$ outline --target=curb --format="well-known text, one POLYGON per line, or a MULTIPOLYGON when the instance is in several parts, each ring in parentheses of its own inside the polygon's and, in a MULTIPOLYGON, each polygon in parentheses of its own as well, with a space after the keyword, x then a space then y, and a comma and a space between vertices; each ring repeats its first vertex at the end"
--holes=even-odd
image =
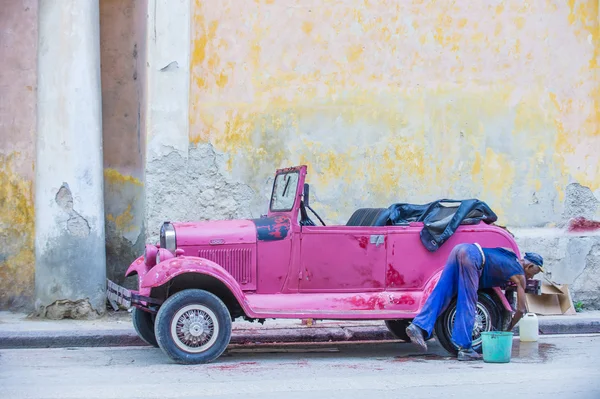
MULTIPOLYGON (((398 341, 384 326, 348 327, 316 327, 257 329, 238 329, 233 331, 230 344, 235 345, 242 345, 284 343, 348 342, 373 341, 398 341)), ((0 349, 49 348, 84 347, 111 347, 148 346, 137 335, 133 329, 112 329, 114 330, 92 331, 32 331, 16 332, 0 331, 0 349)), ((539 321, 540 335, 561 334, 583 334, 600 333, 600 319, 547 321, 542 320, 539 321)), ((513 329, 514 335, 518 336, 518 329, 513 329)))
MULTIPOLYGON (((133 329, 123 329, 121 330, 111 330, 83 332, 77 331, 30 331, 17 333, 0 331, 0 349, 53 348, 78 347, 109 347, 132 346, 149 346, 140 339, 133 329)), ((367 341, 372 340, 383 341, 396 339, 386 328, 360 327, 345 328, 341 327, 332 328, 316 327, 304 327, 300 328, 294 328, 254 330, 234 330, 231 337, 230 344, 237 345, 247 345, 273 343, 294 343, 367 341)))

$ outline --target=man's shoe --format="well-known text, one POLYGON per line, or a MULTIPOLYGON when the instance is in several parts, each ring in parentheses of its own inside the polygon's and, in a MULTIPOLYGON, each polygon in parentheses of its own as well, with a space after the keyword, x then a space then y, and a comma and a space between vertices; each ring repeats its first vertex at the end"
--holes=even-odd
POLYGON ((459 361, 470 361, 481 360, 482 356, 471 348, 467 349, 460 349, 457 357, 459 361))
POLYGON ((425 350, 427 350, 427 346, 424 339, 422 330, 419 327, 414 324, 410 324, 406 329, 406 332, 412 343, 413 343, 420 346, 425 350))

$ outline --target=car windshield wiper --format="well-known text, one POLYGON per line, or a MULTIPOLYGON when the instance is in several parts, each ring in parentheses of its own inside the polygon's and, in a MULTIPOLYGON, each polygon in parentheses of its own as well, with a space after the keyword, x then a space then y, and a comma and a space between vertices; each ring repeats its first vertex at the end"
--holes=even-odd
POLYGON ((289 175, 287 178, 286 184, 283 191, 282 196, 285 197, 286 193, 287 190, 289 185, 290 179, 289 175))

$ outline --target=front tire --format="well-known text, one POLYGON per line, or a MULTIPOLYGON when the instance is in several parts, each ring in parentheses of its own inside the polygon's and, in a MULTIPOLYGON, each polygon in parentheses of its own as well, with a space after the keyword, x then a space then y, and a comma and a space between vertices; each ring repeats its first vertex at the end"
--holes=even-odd
MULTIPOLYGON (((502 330, 503 322, 503 313, 494 300, 487 294, 483 292, 479 292, 476 308, 476 315, 472 338, 472 349, 479 353, 482 353, 482 338, 481 333, 487 331, 498 331, 502 330)), ((452 331, 456 314, 456 298, 454 298, 444 313, 437 320, 434 328, 437 339, 444 348, 453 355, 457 355, 459 349, 452 339, 452 331)))
POLYGON ((155 327, 154 318, 155 318, 153 314, 144 311, 137 308, 134 308, 132 312, 132 319, 134 328, 138 336, 145 342, 150 345, 154 347, 159 347, 156 339, 154 325, 155 327))
POLYGON ((200 289, 188 289, 177 293, 170 297, 163 303, 158 312, 155 324, 155 332, 159 347, 173 360, 178 363, 195 364, 211 362, 220 356, 225 350, 230 342, 232 325, 230 313, 225 305, 218 297, 211 293, 200 289))

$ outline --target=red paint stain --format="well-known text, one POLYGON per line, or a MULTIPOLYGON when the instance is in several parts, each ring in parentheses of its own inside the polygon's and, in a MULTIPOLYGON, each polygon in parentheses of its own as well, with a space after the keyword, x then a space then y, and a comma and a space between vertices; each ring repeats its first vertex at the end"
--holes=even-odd
POLYGON ((360 310, 373 310, 377 307, 379 310, 384 309, 385 305, 385 300, 377 296, 373 296, 367 299, 359 296, 357 296, 347 299, 354 307, 360 310))
POLYGON ((386 282, 388 286, 393 286, 400 287, 405 285, 404 276, 399 273, 393 266, 392 263, 388 264, 388 269, 386 273, 386 282))
POLYGON ((368 238, 366 237, 360 237, 358 238, 359 244, 359 246, 364 249, 366 249, 368 242, 368 238))
POLYGON ((408 295, 402 295, 398 298, 394 297, 391 301, 393 304, 400 305, 411 305, 415 304, 415 300, 412 296, 407 294, 408 295))
POLYGON ((276 231, 270 232, 269 235, 274 238, 282 238, 283 236, 281 232, 282 231, 277 230, 276 231))
POLYGON ((589 220, 582 217, 570 219, 568 227, 568 231, 573 232, 589 232, 594 231, 600 229, 600 221, 589 220))

